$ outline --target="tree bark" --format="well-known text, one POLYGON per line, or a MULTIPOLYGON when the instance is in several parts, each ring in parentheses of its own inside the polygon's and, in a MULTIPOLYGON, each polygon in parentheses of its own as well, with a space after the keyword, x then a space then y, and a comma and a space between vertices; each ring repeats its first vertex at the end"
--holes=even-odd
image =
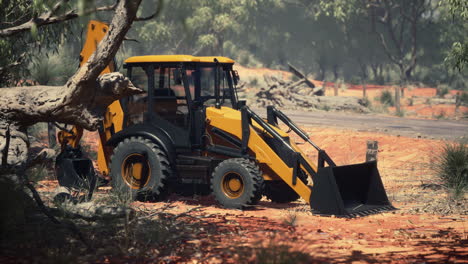
POLYGON ((39 122, 57 122, 77 125, 92 131, 96 130, 101 122, 107 106, 114 101, 123 97, 142 92, 120 73, 112 73, 99 76, 104 69, 114 57, 132 23, 135 18, 141 0, 121 0, 118 4, 107 34, 98 46, 96 51, 89 59, 67 82, 64 86, 42 86, 3 88, 0 100, 0 164, 3 169, 24 166, 28 159, 29 142, 26 129, 29 126, 39 122))
POLYGON ((400 113, 401 112, 400 97, 400 91, 401 87, 395 87, 395 103, 396 113, 400 113))

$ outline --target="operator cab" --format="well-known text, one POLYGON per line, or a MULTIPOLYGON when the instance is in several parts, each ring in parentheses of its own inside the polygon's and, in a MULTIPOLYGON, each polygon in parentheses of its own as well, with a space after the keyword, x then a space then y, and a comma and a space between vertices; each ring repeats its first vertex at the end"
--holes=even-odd
POLYGON ((154 55, 150 56, 143 56, 131 57, 126 60, 124 66, 127 70, 127 75, 135 86, 147 92, 120 100, 125 114, 124 123, 126 127, 144 123, 152 123, 163 129, 172 138, 176 148, 186 149, 188 153, 202 145, 201 139, 204 132, 205 117, 204 112, 205 107, 212 106, 218 107, 225 106, 237 109, 239 104, 235 89, 239 76, 232 69, 234 61, 225 57, 196 57, 188 55, 154 55))

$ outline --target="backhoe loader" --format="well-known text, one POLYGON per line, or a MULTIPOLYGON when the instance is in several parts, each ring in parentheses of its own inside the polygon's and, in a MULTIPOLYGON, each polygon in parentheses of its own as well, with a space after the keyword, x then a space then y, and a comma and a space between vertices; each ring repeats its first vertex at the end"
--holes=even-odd
MULTIPOLYGON (((244 208, 254 205, 264 196, 273 202, 286 203, 302 198, 309 203, 314 214, 348 216, 364 215, 394 209, 388 199, 375 161, 338 167, 324 150, 311 141, 310 137, 284 114, 273 106, 267 107, 266 119, 262 118, 250 109, 243 100, 239 100, 236 92, 239 76, 233 68, 234 61, 225 57, 198 57, 187 55, 148 55, 127 58, 123 66, 133 84, 147 92, 116 101, 109 105, 102 125, 99 129, 100 141, 97 162, 101 174, 110 176, 113 190, 128 192, 135 199, 164 199, 170 192, 190 193, 191 190, 213 195, 220 205, 227 208, 244 208), (279 126, 279 120, 318 151, 318 163, 312 162, 279 126)), ((78 151, 82 129, 74 127, 72 131, 60 131, 59 138, 64 150, 57 162, 57 174, 60 182, 72 186, 96 181, 90 164, 78 151)), ((95 49, 107 30, 107 25, 97 21, 90 21, 87 38, 80 60, 85 62, 95 49)), ((111 64, 103 73, 110 71, 115 67, 111 64)))

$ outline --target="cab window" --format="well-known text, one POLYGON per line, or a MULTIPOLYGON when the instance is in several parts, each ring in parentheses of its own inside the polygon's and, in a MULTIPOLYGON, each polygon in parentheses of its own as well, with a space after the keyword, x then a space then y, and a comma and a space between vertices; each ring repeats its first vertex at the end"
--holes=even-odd
POLYGON ((143 123, 144 119, 144 115, 148 110, 148 105, 147 101, 148 97, 148 77, 146 71, 141 67, 131 67, 129 70, 130 79, 134 86, 141 89, 145 91, 146 93, 134 95, 127 98, 126 100, 127 114, 126 112, 127 120, 127 125, 143 123))
POLYGON ((189 111, 187 103, 186 95, 182 79, 182 73, 180 68, 170 67, 159 67, 154 69, 154 107, 153 111, 164 119, 177 126, 185 128, 189 127, 189 111))

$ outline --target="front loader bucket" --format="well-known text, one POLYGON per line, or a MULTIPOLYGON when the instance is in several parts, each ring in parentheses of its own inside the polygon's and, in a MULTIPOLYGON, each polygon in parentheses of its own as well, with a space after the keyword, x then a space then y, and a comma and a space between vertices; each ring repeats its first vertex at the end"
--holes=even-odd
POLYGON ((319 168, 317 173, 313 178, 313 185, 310 199, 310 203, 313 213, 324 215, 332 215, 346 217, 361 216, 395 209, 389 201, 380 177, 376 161, 359 164, 340 166, 319 168))

